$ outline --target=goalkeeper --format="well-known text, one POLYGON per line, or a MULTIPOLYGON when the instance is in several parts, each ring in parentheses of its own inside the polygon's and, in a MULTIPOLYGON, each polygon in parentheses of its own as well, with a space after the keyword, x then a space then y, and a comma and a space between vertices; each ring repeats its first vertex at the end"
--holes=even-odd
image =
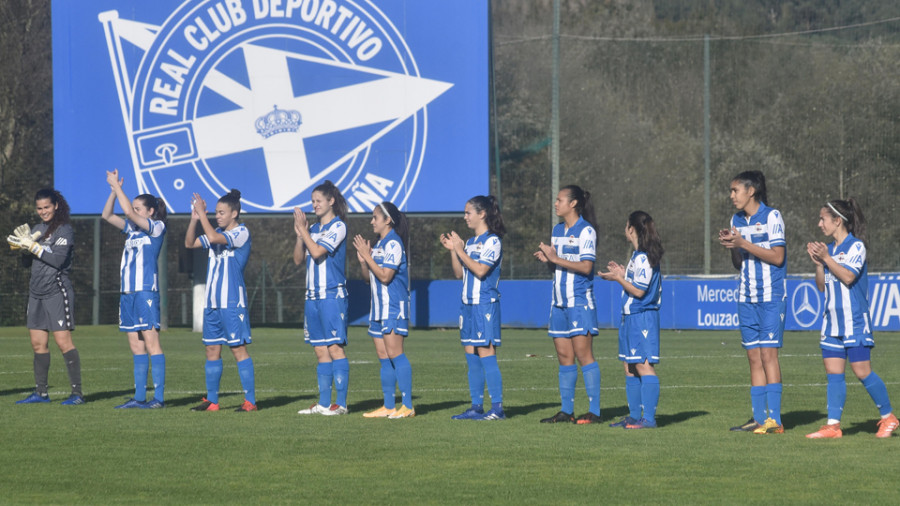
POLYGON ((36 211, 42 222, 32 229, 27 225, 18 226, 7 238, 10 247, 23 253, 23 264, 31 269, 27 315, 27 325, 34 354, 35 392, 16 404, 49 403, 48 380, 50 362, 49 343, 50 331, 63 356, 71 383, 71 395, 60 404, 67 405, 78 405, 84 403, 81 385, 81 371, 79 355, 72 341, 72 331, 74 327, 74 293, 69 276, 73 256, 74 236, 69 220, 69 207, 62 194, 53 189, 41 189, 35 195, 36 211))

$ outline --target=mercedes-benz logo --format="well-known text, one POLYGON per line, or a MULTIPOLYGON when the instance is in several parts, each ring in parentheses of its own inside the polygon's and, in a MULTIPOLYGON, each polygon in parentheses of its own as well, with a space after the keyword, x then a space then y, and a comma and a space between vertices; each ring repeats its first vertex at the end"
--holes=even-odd
POLYGON ((814 325, 819 319, 821 311, 821 301, 818 290, 812 282, 808 281, 804 281, 795 288, 792 295, 791 306, 793 316, 798 325, 804 328, 808 328, 814 325))

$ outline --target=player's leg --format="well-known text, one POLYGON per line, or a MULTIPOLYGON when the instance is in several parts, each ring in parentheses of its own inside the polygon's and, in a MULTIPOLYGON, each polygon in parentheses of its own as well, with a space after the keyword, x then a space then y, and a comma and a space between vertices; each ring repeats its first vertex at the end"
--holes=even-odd
POLYGON ((130 349, 133 355, 133 376, 135 391, 133 398, 124 404, 115 407, 120 408, 140 407, 141 404, 146 402, 147 379, 150 367, 150 363, 145 344, 140 332, 135 331, 126 333, 130 349))
POLYGON ((827 378, 826 396, 827 402, 827 422, 818 431, 805 435, 809 439, 830 438, 839 438, 843 436, 840 427, 840 421, 846 398, 846 388, 845 373, 846 353, 839 339, 833 338, 824 338, 821 343, 823 362, 827 378), (834 348, 829 348, 829 341, 833 341, 834 348))
POLYGON ((878 424, 877 438, 889 438, 892 433, 900 424, 893 413, 885 382, 871 369, 871 347, 859 346, 848 349, 848 355, 853 371, 866 389, 879 411, 881 418, 878 424))
POLYGON ((374 347, 380 363, 380 379, 383 396, 383 406, 375 410, 364 413, 363 417, 372 418, 383 418, 393 414, 395 407, 396 376, 393 364, 388 356, 381 331, 381 326, 380 322, 372 321, 368 330, 369 335, 372 337, 374 347))
POLYGON ((505 419, 505 413, 503 409, 503 385, 502 378, 497 359, 495 346, 491 344, 489 345, 476 348, 480 361, 484 371, 484 375, 488 390, 491 397, 491 408, 482 419, 489 420, 498 420, 505 419))
POLYGON ((485 371, 481 359, 472 341, 479 339, 475 325, 475 320, 473 314, 473 305, 461 304, 459 321, 460 325, 460 340, 462 344, 467 365, 467 380, 470 394, 471 406, 458 415, 453 415, 451 419, 460 420, 481 419, 484 414, 485 371))
POLYGON ((33 352, 33 369, 35 384, 35 389, 33 393, 24 399, 17 401, 17 404, 45 403, 50 401, 48 393, 48 380, 50 363, 49 342, 49 331, 33 327, 39 325, 35 316, 37 309, 40 305, 38 299, 30 299, 28 309, 28 318, 29 336, 33 352))
POLYGON ((578 368, 575 364, 575 350, 569 333, 570 325, 564 308, 553 306, 551 310, 548 333, 552 339, 559 363, 558 376, 559 393, 561 402, 561 409, 556 415, 539 420, 542 423, 552 423, 563 422, 574 423, 574 399, 578 368))
POLYGON ((228 343, 235 360, 244 396, 243 404, 235 411, 242 412, 257 411, 257 400, 255 394, 255 373, 254 364, 247 349, 247 345, 252 344, 252 340, 248 314, 245 308, 230 308, 223 311, 228 335, 234 338, 228 343))
POLYGON ((349 385, 349 364, 344 349, 348 341, 346 321, 347 307, 347 299, 331 299, 324 302, 326 310, 323 315, 327 320, 330 335, 341 340, 336 343, 330 344, 327 349, 332 361, 334 384, 336 395, 335 403, 338 407, 330 411, 336 414, 347 414, 347 401, 349 385))
POLYGON ((393 320, 390 326, 383 329, 383 337, 386 351, 394 366, 398 387, 400 391, 402 407, 389 417, 396 418, 403 418, 415 415, 412 400, 412 376, 411 365, 403 349, 405 335, 407 331, 404 325, 397 324, 401 320, 393 320))
POLYGON ((779 350, 782 346, 784 325, 785 301, 760 303, 761 333, 761 347, 760 351, 763 368, 766 376, 765 394, 768 411, 766 433, 783 433, 783 427, 781 417, 782 386, 780 365, 778 357, 779 350))
POLYGON ((160 323, 159 292, 144 291, 139 293, 139 305, 145 326, 141 331, 141 336, 146 352, 149 356, 150 368, 154 391, 154 397, 146 408, 158 408, 163 407, 164 400, 166 368, 165 357, 160 343, 159 334, 160 323))
POLYGON ((581 366, 585 389, 589 403, 589 412, 579 418, 583 424, 585 419, 590 421, 590 423, 599 422, 600 410, 600 392, 601 376, 599 365, 595 360, 592 348, 593 337, 590 333, 585 335, 573 336, 572 342, 576 357, 581 366))

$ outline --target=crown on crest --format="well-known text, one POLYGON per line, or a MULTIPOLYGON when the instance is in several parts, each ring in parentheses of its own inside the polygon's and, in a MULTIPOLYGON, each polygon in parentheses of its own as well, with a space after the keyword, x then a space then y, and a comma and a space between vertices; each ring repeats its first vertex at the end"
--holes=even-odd
POLYGON ((268 138, 276 134, 286 132, 296 132, 301 124, 301 115, 298 111, 277 109, 277 105, 273 105, 273 111, 260 117, 256 120, 255 125, 257 132, 265 138, 268 138))

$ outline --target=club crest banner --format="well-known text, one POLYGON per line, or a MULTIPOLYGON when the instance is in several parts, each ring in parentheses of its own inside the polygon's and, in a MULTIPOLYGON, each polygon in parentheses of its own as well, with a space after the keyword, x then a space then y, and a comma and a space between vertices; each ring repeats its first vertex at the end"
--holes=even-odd
POLYGON ((459 211, 467 198, 488 192, 488 1, 448 2, 405 0, 53 0, 53 41, 55 186, 66 195, 75 214, 98 214, 108 194, 104 171, 119 168, 129 194, 150 193, 163 197, 173 212, 189 212, 190 195, 196 192, 212 203, 232 188, 240 189, 244 211, 262 213, 286 212, 297 206, 309 211, 311 190, 326 180, 334 181, 347 199, 351 212, 368 212, 385 199, 410 212, 459 211))

